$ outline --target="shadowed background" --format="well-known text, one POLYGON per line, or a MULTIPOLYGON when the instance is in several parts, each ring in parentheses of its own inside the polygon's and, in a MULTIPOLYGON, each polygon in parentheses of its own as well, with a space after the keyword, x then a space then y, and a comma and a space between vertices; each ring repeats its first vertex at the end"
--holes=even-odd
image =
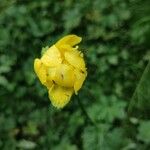
POLYGON ((143 91, 147 90, 144 98, 141 96, 139 100, 145 104, 141 104, 136 107, 136 100, 131 105, 131 116, 127 116, 127 109, 131 99, 138 99, 133 94, 141 77, 150 57, 149 49, 150 31, 150 6, 148 0, 141 1, 139 0, 91 0, 31 0, 0 0, 0 149, 5 150, 22 150, 26 149, 47 150, 148 150, 150 145, 150 118, 149 109, 150 104, 143 102, 144 99, 150 99, 150 83, 148 82, 150 78, 150 71, 145 75, 144 86, 139 91, 143 91), (40 57, 42 47, 49 46, 55 43, 58 39, 67 34, 76 34, 83 38, 80 48, 84 53, 88 71, 88 76, 78 96, 84 108, 87 112, 90 118, 95 122, 97 127, 93 125, 77 101, 77 96, 73 97, 70 102, 64 109, 60 110, 55 109, 50 103, 46 89, 40 83, 33 70, 33 62, 36 57, 40 57), (143 111, 147 105, 147 111, 143 111))

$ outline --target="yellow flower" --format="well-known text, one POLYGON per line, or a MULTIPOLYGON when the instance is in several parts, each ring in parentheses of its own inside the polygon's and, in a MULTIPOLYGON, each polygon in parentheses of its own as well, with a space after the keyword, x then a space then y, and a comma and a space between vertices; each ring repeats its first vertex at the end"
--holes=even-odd
POLYGON ((75 35, 68 35, 59 40, 57 43, 48 48, 41 58, 36 58, 34 61, 34 69, 40 81, 43 85, 47 87, 49 95, 49 97, 53 105, 58 108, 63 108, 70 100, 73 93, 77 94, 83 83, 87 75, 86 67, 84 61, 83 54, 78 50, 78 46, 74 47, 76 45, 81 42, 81 38, 75 35))

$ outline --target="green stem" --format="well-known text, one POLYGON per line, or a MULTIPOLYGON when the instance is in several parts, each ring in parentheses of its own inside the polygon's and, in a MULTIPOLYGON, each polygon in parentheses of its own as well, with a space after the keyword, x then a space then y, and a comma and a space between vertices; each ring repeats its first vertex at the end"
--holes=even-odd
POLYGON ((80 107, 83 113, 90 122, 90 123, 96 127, 98 130, 98 127, 96 123, 88 114, 88 113, 81 102, 80 98, 78 97, 80 96, 77 96, 77 100, 80 107))

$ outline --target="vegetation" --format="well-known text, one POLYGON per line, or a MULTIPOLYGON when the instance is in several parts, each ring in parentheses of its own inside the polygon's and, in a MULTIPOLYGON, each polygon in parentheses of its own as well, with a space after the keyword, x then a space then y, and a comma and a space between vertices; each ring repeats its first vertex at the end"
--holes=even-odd
POLYGON ((144 150, 148 150, 150 146, 150 49, 150 5, 148 0, 91 0, 62 0, 0 0, 0 149, 5 150, 22 150, 26 149, 47 150, 144 150), (41 85, 36 76, 33 69, 33 62, 35 58, 40 56, 42 47, 50 46, 56 41, 63 36, 72 33, 82 36, 83 40, 80 47, 85 55, 86 62, 88 69, 88 75, 85 83, 80 91, 78 96, 74 96, 69 104, 63 109, 58 110, 51 105, 45 88, 41 85))

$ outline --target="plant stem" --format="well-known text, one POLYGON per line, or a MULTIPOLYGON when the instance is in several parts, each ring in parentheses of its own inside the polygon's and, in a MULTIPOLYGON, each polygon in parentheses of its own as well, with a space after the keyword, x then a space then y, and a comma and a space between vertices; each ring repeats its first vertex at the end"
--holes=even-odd
POLYGON ((84 105, 82 104, 80 99, 78 95, 77 98, 77 100, 80 107, 83 113, 90 122, 90 123, 96 127, 98 130, 98 127, 96 123, 88 114, 88 113, 84 107, 84 105))

